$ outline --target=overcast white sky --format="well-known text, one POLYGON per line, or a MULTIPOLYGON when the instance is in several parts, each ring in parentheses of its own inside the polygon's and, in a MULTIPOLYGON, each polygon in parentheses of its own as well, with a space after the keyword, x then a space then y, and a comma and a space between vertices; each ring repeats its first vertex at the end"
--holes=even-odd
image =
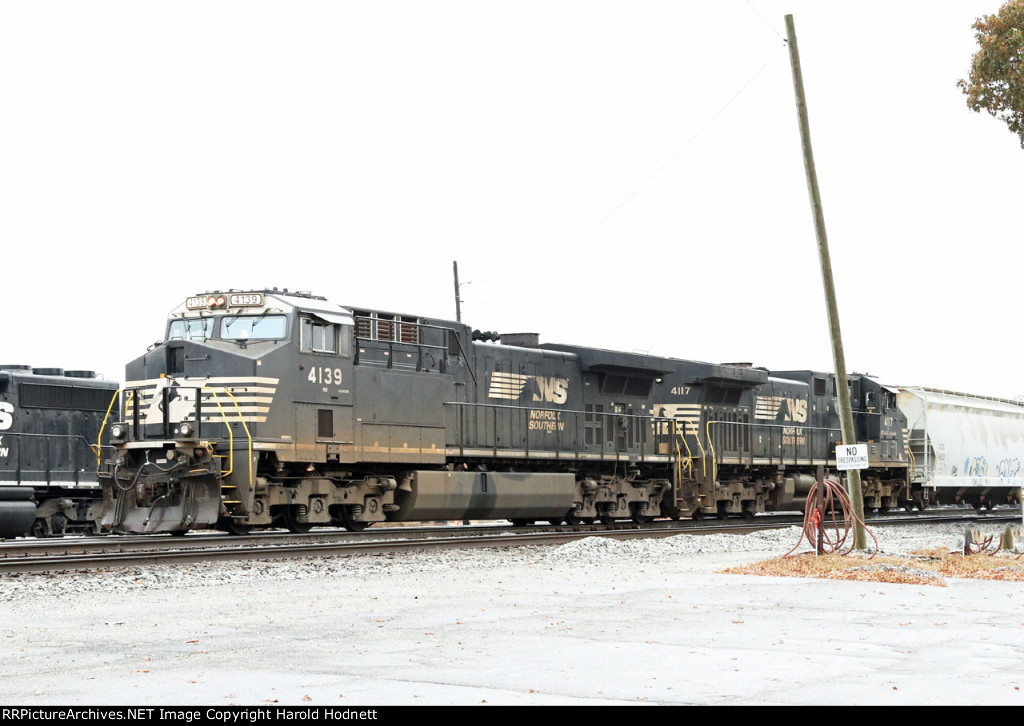
POLYGON ((1 363, 93 369, 120 381, 124 364, 162 336, 165 314, 189 295, 215 289, 279 286, 316 292, 344 304, 454 319, 452 260, 459 262, 465 322, 484 330, 539 332, 544 340, 713 361, 746 361, 776 369, 832 367, 822 286, 803 167, 783 17, 794 14, 804 71, 815 155, 835 273, 848 367, 896 384, 917 384, 1003 396, 1024 394, 1021 311, 1024 149, 1001 122, 969 111, 955 82, 966 75, 975 45, 971 22, 997 10, 1002 0, 897 0, 851 3, 758 0, 435 2, 130 2, 8 2, 0 5, 0 219, 4 254, 1 363))

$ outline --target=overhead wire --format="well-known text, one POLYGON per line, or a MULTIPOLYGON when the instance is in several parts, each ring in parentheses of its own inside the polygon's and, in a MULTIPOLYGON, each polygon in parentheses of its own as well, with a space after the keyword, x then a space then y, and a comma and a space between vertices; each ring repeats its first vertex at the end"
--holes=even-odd
POLYGON ((696 132, 618 204, 609 212, 573 242, 568 247, 573 247, 585 239, 606 222, 628 203, 656 177, 660 174, 728 108, 778 56, 786 47, 785 42, 772 55, 696 132))

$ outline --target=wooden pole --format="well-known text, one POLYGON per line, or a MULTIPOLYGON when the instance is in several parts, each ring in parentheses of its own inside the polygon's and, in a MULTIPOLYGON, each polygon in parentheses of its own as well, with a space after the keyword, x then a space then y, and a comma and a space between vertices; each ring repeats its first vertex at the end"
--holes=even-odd
MULTIPOLYGON (((851 445, 857 443, 854 427, 841 333, 825 225, 812 151, 806 102, 793 16, 786 14, 785 19, 803 151, 804 162, 816 233, 822 275, 825 291, 841 420, 842 443, 851 445)), ((856 518, 854 548, 860 550, 866 549, 866 534, 864 526, 864 510, 860 470, 848 470, 847 482, 854 513, 856 518)))

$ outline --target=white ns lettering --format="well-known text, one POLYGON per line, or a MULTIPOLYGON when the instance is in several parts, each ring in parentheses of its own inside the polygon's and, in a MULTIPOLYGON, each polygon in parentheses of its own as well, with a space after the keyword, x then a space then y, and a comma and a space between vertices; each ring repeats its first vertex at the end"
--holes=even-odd
POLYGON ((799 422, 806 422, 807 418, 807 401, 803 399, 787 399, 787 403, 789 412, 788 420, 799 422))
POLYGON ((9 430, 13 424, 13 413, 14 409, 12 404, 4 402, 0 404, 0 430, 9 430))
POLYGON ((564 404, 567 400, 568 378, 556 378, 536 377, 538 392, 533 395, 533 401, 544 401, 557 404, 564 404))

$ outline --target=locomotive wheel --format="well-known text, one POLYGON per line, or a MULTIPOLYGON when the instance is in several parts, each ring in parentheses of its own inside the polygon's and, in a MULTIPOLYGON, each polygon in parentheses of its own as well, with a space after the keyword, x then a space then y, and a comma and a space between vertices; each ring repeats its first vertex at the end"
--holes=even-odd
POLYGON ((357 521, 353 520, 349 507, 343 507, 341 510, 340 519, 342 526, 347 530, 351 532, 359 532, 364 530, 370 526, 371 522, 357 521))
POLYGON ((642 512, 641 507, 639 503, 633 503, 630 505, 631 519, 638 524, 644 524, 652 521, 653 517, 642 512))
POLYGON ((307 533, 311 530, 312 526, 309 522, 304 523, 296 520, 291 508, 289 507, 283 511, 285 512, 278 517, 278 525, 282 526, 292 533, 299 534, 303 534, 307 533))
POLYGON ((229 519, 222 522, 221 527, 223 530, 232 535, 243 536, 249 534, 252 530, 252 526, 247 524, 240 523, 233 519, 229 519))
POLYGON ((583 519, 576 514, 575 510, 569 510, 569 512, 564 516, 562 521, 565 525, 570 526, 578 526, 583 523, 583 519))
POLYGON ((32 524, 30 532, 33 537, 40 538, 50 537, 51 533, 48 520, 40 518, 37 518, 32 524))

